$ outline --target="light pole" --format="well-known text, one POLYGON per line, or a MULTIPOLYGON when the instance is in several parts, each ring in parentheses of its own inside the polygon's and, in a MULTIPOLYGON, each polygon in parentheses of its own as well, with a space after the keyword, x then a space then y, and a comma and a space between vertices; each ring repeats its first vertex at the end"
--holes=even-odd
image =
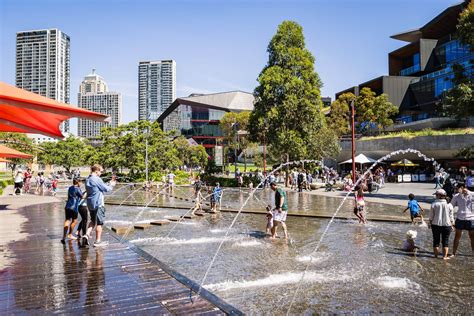
POLYGON ((234 172, 235 177, 237 174, 237 144, 238 128, 239 124, 237 122, 233 124, 234 136, 234 172))
POLYGON ((265 116, 264 121, 264 135, 263 152, 263 174, 266 175, 266 142, 267 124, 267 120, 265 116))
POLYGON ((354 100, 352 100, 351 103, 351 129, 352 135, 351 139, 352 151, 352 179, 354 186, 356 182, 356 171, 355 156, 355 152, 356 148, 355 147, 355 117, 354 100))
POLYGON ((145 134, 145 166, 146 180, 146 184, 148 184, 149 178, 148 158, 148 139, 150 131, 150 126, 149 128, 148 124, 150 124, 149 118, 150 114, 149 109, 148 107, 147 112, 146 119, 147 125, 146 129, 145 134))

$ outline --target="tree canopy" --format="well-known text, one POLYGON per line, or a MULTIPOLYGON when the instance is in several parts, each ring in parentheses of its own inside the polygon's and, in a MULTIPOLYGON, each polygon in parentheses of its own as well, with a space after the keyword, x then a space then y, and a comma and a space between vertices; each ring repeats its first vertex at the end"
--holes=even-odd
POLYGON ((457 26, 457 30, 456 34, 460 42, 465 45, 469 45, 472 48, 474 48, 474 0, 471 0, 465 9, 460 15, 457 26))
POLYGON ((85 162, 86 153, 89 149, 87 144, 81 139, 71 135, 65 139, 54 142, 45 142, 40 145, 40 149, 38 153, 38 162, 45 164, 51 164, 63 167, 68 172, 70 172, 72 167, 82 166, 85 162))
POLYGON ((252 140, 262 142, 265 138, 271 149, 278 153, 284 159, 295 160, 305 158, 314 158, 314 146, 318 143, 319 131, 325 127, 325 120, 321 110, 322 105, 320 93, 321 81, 314 69, 315 58, 306 47, 302 27, 293 21, 285 21, 279 25, 276 33, 271 40, 267 49, 269 56, 267 65, 263 69, 258 78, 259 85, 255 88, 254 93, 256 100, 254 108, 249 119, 249 130, 252 140))

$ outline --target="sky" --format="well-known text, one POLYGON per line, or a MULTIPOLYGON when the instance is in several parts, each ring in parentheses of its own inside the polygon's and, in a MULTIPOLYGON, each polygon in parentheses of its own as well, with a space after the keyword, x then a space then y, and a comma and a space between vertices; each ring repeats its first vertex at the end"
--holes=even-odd
MULTIPOLYGON (((404 45, 402 41, 391 39, 391 35, 420 27, 448 7, 461 1, 451 0, 255 0, 171 0, 167 1, 153 0, 0 0, 0 80, 15 85, 15 50, 16 32, 35 29, 58 28, 71 37, 71 104, 77 104, 77 95, 81 81, 94 67, 108 84, 109 90, 123 93, 123 124, 138 119, 138 62, 146 60, 174 59, 177 65, 177 97, 187 96, 192 93, 210 93, 237 90, 252 92, 256 86, 258 75, 269 59, 266 49, 279 24, 285 20, 295 21, 302 25, 307 47, 315 57, 315 69, 323 83, 321 94, 333 98, 336 92, 388 73, 388 53, 404 45)), ((73 119, 72 132, 77 133, 77 123, 73 119)))

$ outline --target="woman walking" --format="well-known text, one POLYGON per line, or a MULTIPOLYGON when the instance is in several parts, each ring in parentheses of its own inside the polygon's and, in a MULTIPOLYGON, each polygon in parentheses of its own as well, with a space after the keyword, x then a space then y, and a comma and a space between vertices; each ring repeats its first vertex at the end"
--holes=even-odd
POLYGON ((450 233, 452 232, 454 223, 453 209, 452 205, 447 203, 446 196, 446 191, 442 189, 438 189, 435 194, 436 200, 432 203, 431 207, 430 222, 431 227, 433 236, 433 250, 435 258, 437 258, 439 254, 439 250, 440 242, 441 241, 443 248, 443 259, 445 260, 449 259, 448 254, 448 246, 450 233))

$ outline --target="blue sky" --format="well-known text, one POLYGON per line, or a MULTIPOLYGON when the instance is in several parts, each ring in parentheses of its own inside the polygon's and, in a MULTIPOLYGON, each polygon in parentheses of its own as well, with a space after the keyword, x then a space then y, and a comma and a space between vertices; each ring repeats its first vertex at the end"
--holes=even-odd
POLYGON ((387 73, 388 69, 387 53, 405 44, 390 38, 390 35, 422 26, 447 7, 458 2, 454 0, 276 0, 272 1, 228 0, 193 0, 158 1, 144 0, 100 0, 0 0, 1 70, 1 80, 14 84, 15 68, 15 35, 18 31, 47 28, 59 28, 71 37, 71 102, 77 105, 77 93, 80 82, 94 67, 107 82, 111 91, 121 92, 123 96, 123 122, 129 122, 137 119, 137 83, 138 61, 145 60, 174 59, 177 63, 177 96, 186 96, 193 92, 218 92, 232 90, 253 91, 259 73, 267 61, 266 48, 279 23, 285 20, 294 20, 303 26, 307 47, 316 58, 315 68, 323 82, 322 95, 334 98, 335 92, 387 73))

